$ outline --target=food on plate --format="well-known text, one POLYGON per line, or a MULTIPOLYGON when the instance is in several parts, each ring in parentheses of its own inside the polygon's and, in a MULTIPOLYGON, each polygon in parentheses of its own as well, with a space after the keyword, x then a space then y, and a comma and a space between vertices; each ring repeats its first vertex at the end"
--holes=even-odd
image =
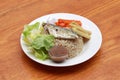
POLYGON ((48 52, 47 51, 54 46, 54 39, 53 35, 43 35, 45 34, 41 35, 36 36, 36 37, 31 44, 32 47, 35 51, 35 56, 39 58, 44 59, 48 58, 48 52))
POLYGON ((54 61, 55 62, 63 62, 64 60, 72 58, 78 55, 82 51, 84 44, 83 38, 85 38, 90 39, 91 35, 91 32, 87 30, 82 28, 81 25, 82 25, 80 21, 76 20, 59 19, 58 18, 58 22, 54 22, 54 24, 48 23, 41 23, 41 24, 38 22, 34 24, 30 25, 25 25, 23 32, 23 39, 25 43, 26 46, 28 46, 28 48, 32 54, 33 53, 38 59, 43 60, 50 59, 54 61), (64 27, 60 25, 56 24, 58 23, 63 23, 65 24, 64 27))
POLYGON ((83 28, 78 24, 75 22, 73 22, 68 25, 71 26, 72 30, 78 34, 79 35, 88 39, 90 39, 91 35, 91 32, 83 28))
POLYGON ((25 43, 28 47, 28 48, 31 52, 32 53, 39 59, 43 60, 47 60, 45 59, 49 58, 48 52, 47 52, 50 48, 54 46, 54 36, 52 35, 43 34, 43 28, 39 26, 41 25, 37 22, 38 23, 36 23, 32 25, 25 25, 23 32, 23 39, 25 43))
POLYGON ((46 32, 47 30, 49 34, 54 35, 55 38, 59 38, 68 39, 73 39, 78 38, 78 35, 71 31, 70 29, 62 28, 52 24, 46 24, 48 23, 42 24, 45 26, 43 26, 46 32))
POLYGON ((72 58, 78 55, 79 53, 80 55, 81 50, 82 52, 83 46, 84 44, 83 39, 80 35, 78 38, 74 39, 55 39, 55 44, 56 46, 61 45, 65 47, 68 51, 69 52, 68 57, 68 59, 72 58))
POLYGON ((68 58, 68 51, 65 47, 61 46, 55 46, 51 48, 48 53, 49 53, 51 59, 56 62, 61 62, 68 58))
POLYGON ((58 21, 54 23, 58 26, 65 27, 70 27, 68 25, 72 22, 76 22, 77 24, 82 25, 82 23, 81 22, 77 20, 73 20, 63 19, 58 19, 58 21))
POLYGON ((74 22, 72 22, 68 25, 72 27, 70 28, 75 28, 87 34, 91 35, 91 31, 89 31, 81 27, 78 23, 74 22))

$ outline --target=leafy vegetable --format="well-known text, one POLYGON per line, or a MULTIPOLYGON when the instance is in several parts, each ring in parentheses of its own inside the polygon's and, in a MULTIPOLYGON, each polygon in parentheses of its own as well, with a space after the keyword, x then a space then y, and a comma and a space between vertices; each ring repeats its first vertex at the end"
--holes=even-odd
POLYGON ((48 50, 53 46, 54 46, 54 36, 52 35, 47 35, 43 34, 45 35, 40 35, 35 38, 32 44, 32 47, 36 49, 40 49, 44 47, 47 51, 48 50))
POLYGON ((48 55, 48 51, 53 45, 54 47, 54 36, 52 35, 44 34, 44 28, 41 26, 40 25, 38 21, 37 23, 36 23, 32 25, 25 25, 23 32, 23 39, 25 42, 29 47, 30 50, 31 48, 31 52, 34 53, 35 56, 39 59, 44 60, 48 58, 49 56, 48 55))
POLYGON ((54 39, 53 35, 40 35, 36 37, 32 43, 32 47, 36 50, 35 52, 35 56, 40 59, 44 60, 48 58, 49 56, 48 57, 48 52, 47 52, 53 45, 54 47, 54 39))
POLYGON ((38 49, 33 49, 35 50, 34 54, 35 52, 35 57, 39 58, 37 59, 46 60, 48 58, 49 58, 47 51, 43 48, 40 49, 36 50, 38 49))
POLYGON ((35 37, 40 34, 39 25, 38 21, 37 23, 36 23, 32 25, 25 25, 23 32, 23 34, 24 38, 23 38, 25 42, 29 45, 30 45, 35 37))

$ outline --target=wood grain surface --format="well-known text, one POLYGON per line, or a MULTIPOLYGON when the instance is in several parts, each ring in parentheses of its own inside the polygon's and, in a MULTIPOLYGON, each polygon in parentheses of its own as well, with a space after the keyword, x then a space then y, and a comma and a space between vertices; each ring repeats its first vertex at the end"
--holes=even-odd
POLYGON ((0 0, 0 80, 120 80, 120 0, 0 0), (98 25, 102 33, 103 41, 101 48, 95 56, 89 60, 81 64, 72 67, 60 68, 50 67, 39 64, 33 61, 26 56, 22 50, 20 44, 20 35, 23 29, 24 25, 41 16, 52 13, 60 13, 58 12, 74 13, 88 18, 98 25))

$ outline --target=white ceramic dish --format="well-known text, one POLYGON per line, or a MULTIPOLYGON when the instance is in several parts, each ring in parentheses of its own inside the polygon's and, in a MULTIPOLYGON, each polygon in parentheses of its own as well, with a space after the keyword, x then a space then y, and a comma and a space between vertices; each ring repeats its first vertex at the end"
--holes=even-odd
POLYGON ((71 59, 69 59, 62 63, 57 63, 50 61, 52 60, 47 60, 43 61, 38 59, 31 53, 30 52, 27 48, 27 47, 24 43, 22 35, 21 36, 20 40, 21 46, 25 54, 31 59, 41 64, 49 66, 60 67, 64 67, 76 65, 86 61, 94 56, 100 48, 101 46, 102 40, 102 36, 100 31, 98 27, 93 22, 86 18, 78 15, 67 13, 53 13, 55 14, 51 14, 43 16, 32 21, 30 24, 34 24, 36 22, 46 22, 46 20, 48 20, 50 18, 56 18, 54 19, 62 18, 67 19, 80 20, 82 23, 82 27, 86 29, 91 31, 92 32, 91 39, 87 42, 86 42, 82 51, 79 55, 71 59))

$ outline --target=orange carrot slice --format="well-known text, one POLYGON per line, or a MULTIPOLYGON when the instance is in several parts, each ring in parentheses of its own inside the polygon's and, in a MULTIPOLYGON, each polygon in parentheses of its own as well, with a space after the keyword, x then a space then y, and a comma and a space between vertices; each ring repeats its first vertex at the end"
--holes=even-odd
POLYGON ((68 26, 71 22, 75 22, 81 26, 82 24, 80 21, 76 20, 72 20, 62 19, 58 19, 58 22, 54 23, 57 25, 63 27, 68 27, 68 26))

